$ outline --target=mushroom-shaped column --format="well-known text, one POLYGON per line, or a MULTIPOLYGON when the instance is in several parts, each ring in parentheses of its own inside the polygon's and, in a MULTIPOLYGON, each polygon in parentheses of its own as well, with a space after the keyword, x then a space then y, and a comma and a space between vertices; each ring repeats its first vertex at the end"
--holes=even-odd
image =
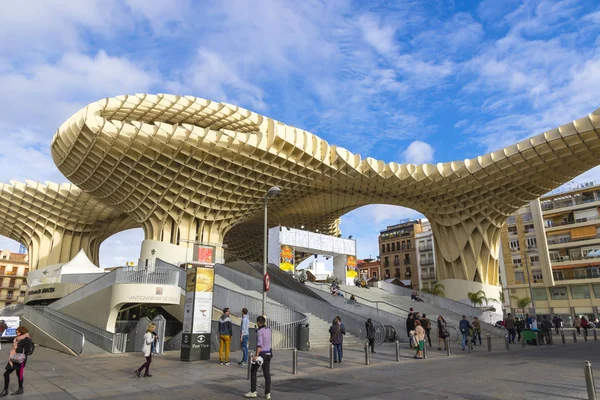
POLYGON ((139 226, 131 218, 100 203, 71 184, 41 183, 29 181, 24 183, 11 181, 10 184, 0 183, 0 234, 28 246, 30 269, 34 270, 51 264, 68 262, 83 249, 92 261, 98 265, 100 244, 112 234, 139 226))

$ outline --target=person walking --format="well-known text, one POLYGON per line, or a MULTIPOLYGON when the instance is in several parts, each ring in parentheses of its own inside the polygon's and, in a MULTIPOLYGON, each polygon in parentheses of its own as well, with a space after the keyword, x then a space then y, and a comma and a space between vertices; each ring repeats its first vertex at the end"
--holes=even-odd
POLYGON ((425 345, 425 337, 426 333, 424 328, 421 325, 421 321, 415 321, 415 326, 414 333, 417 345, 417 349, 416 354, 414 357, 416 359, 422 359, 423 357, 423 353, 425 345))
POLYGON ((135 371, 135 375, 139 378, 141 377, 141 371, 145 369, 144 377, 153 377, 149 372, 152 359, 152 351, 153 345, 157 339, 155 332, 156 326, 153 322, 147 326, 146 334, 144 334, 142 347, 141 351, 145 358, 146 362, 135 371))
POLYGON ((271 392, 271 385, 270 364, 273 356, 271 351, 272 335, 271 330, 266 325, 266 320, 264 316, 258 316, 256 321, 258 328, 256 334, 256 350, 255 354, 252 358, 251 375, 251 391, 245 394, 246 398, 257 398, 257 372, 261 365, 265 382, 265 399, 271 399, 270 390, 271 392))
POLYGON ((583 317, 582 315, 581 320, 581 327, 583 328, 584 332, 584 336, 587 336, 588 334, 589 322, 584 315, 583 317))
POLYGON ((577 335, 580 336, 581 334, 580 330, 581 328, 581 319, 578 317, 580 316, 576 316, 574 320, 573 326, 574 326, 577 332, 577 335))
POLYGON ((374 349, 375 335, 375 330, 371 318, 368 318, 365 324, 367 337, 369 345, 371 348, 371 353, 375 354, 376 353, 374 349))
POLYGON ((410 331, 413 331, 415 327, 415 314, 413 313, 409 313, 406 322, 406 326, 407 336, 410 337, 410 331))
POLYGON ((464 351, 467 344, 468 339, 469 331, 472 327, 471 323, 468 321, 466 315, 463 315, 461 320, 459 323, 459 328, 461 333, 462 339, 462 350, 464 351))
POLYGON ((474 319, 472 323, 473 329, 473 336, 472 340, 474 345, 476 345, 477 340, 476 340, 478 337, 479 345, 482 345, 481 334, 481 325, 479 320, 478 317, 474 317, 474 319))
POLYGON ((509 343, 515 343, 516 333, 516 324, 514 318, 513 318, 511 313, 509 313, 505 320, 505 326, 508 332, 508 335, 509 343))
POLYGON ((220 365, 230 365, 229 356, 230 351, 231 339, 233 333, 233 329, 232 322, 230 318, 230 312, 229 308, 224 308, 223 313, 218 322, 218 327, 220 342, 219 355, 220 365))
POLYGON ((330 336, 330 343, 334 345, 334 363, 341 363, 343 360, 343 336, 346 334, 345 329, 339 317, 335 317, 332 325, 329 330, 330 336))
POLYGON ((439 315, 437 320, 438 342, 438 351, 442 351, 442 342, 444 345, 444 350, 447 350, 447 338, 446 333, 448 333, 447 326, 447 324, 443 316, 439 315))
POLYGON ((0 395, 0 397, 4 397, 8 395, 8 391, 10 380, 10 376, 13 371, 16 371, 19 389, 10 395, 19 395, 24 393, 23 383, 24 379, 24 370, 28 356, 32 352, 33 344, 27 328, 23 326, 19 326, 16 330, 17 335, 13 342, 13 345, 10 352, 8 362, 5 368, 4 379, 4 388, 0 395))
POLYGON ((429 346, 430 347, 432 347, 431 339, 430 335, 431 331, 431 322, 427 317, 425 313, 424 313, 421 319, 420 318, 421 326, 424 328, 429 346))
POLYGON ((248 359, 248 351, 249 329, 249 319, 248 312, 247 308, 243 308, 242 311, 241 332, 240 336, 240 340, 242 352, 242 359, 239 363, 240 366, 244 366, 247 365, 248 359))
POLYGON ((523 317, 519 317, 521 318, 516 318, 515 324, 516 322, 517 341, 520 342, 521 340, 522 331, 524 330, 525 324, 523 317))
POLYGON ((562 327, 562 322, 563 324, 562 318, 558 316, 554 316, 553 321, 553 323, 555 330, 556 335, 560 334, 559 333, 559 331, 562 327))

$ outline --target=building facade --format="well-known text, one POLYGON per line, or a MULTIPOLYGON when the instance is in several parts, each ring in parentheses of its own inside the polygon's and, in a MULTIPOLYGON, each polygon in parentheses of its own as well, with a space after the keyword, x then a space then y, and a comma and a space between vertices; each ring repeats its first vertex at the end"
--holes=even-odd
POLYGON ((404 282, 407 286, 418 287, 418 275, 417 270, 418 266, 416 250, 416 234, 422 233, 422 229, 421 220, 405 219, 398 224, 388 227, 380 232, 379 238, 380 260, 380 268, 382 279, 398 278, 404 282))
POLYGON ((24 302, 25 295, 27 290, 27 277, 29 270, 29 262, 27 254, 20 254, 11 252, 3 249, 0 253, 0 276, 1 280, 0 291, 0 308, 24 302))
POLYGON ((434 246, 434 238, 430 223, 426 220, 421 220, 421 225, 422 233, 415 233, 415 240, 417 247, 417 257, 418 289, 431 289, 436 281, 435 257, 434 246))
MULTIPOLYGON (((600 314, 600 185, 588 183, 566 191, 550 194, 532 202, 509 218, 502 232, 502 275, 505 305, 509 303, 512 310, 522 314, 523 310, 516 310, 516 298, 531 297, 533 300, 538 317, 559 315, 567 325, 571 325, 575 315, 584 316, 593 319, 600 314)), ((533 304, 530 304, 525 311, 532 312, 533 304)))
POLYGON ((378 280, 381 278, 381 271, 380 273, 381 264, 379 260, 357 260, 357 267, 359 271, 360 276, 367 280, 374 278, 378 280))

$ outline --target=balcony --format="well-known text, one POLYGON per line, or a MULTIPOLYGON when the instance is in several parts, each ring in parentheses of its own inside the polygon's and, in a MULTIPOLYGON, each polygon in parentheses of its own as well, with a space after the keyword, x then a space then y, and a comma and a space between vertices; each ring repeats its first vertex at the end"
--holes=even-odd
POLYGON ((575 264, 584 262, 597 263, 600 265, 600 256, 589 255, 585 256, 580 255, 578 256, 575 255, 563 256, 551 260, 551 265, 562 265, 575 264))
POLYGON ((588 192, 587 196, 583 195, 579 196, 571 197, 570 198, 556 201, 542 201, 541 204, 542 211, 547 211, 554 210, 562 208, 572 207, 592 203, 597 201, 593 193, 588 192))
POLYGON ((393 265, 395 266, 399 266, 400 264, 399 260, 394 260, 393 265))
POLYGON ((548 239, 547 242, 550 247, 550 245, 565 244, 563 243, 580 242, 594 240, 600 238, 600 234, 597 234, 593 236, 589 236, 576 239, 572 239, 571 237, 563 237, 555 239, 548 239))
POLYGON ((434 273, 422 273, 421 278, 423 280, 427 280, 436 279, 436 274, 434 273))
POLYGON ((596 279, 600 278, 600 267, 587 267, 583 268, 563 269, 553 271, 554 280, 557 281, 571 280, 588 279, 596 279))
POLYGON ((434 260, 432 259, 425 259, 427 260, 422 260, 420 264, 423 266, 428 265, 432 265, 434 264, 434 260))
POLYGON ((429 251, 433 250, 433 246, 425 245, 427 246, 420 246, 418 247, 419 251, 429 251))
POLYGON ((411 260, 409 259, 404 259, 404 263, 405 265, 409 265, 411 264, 411 260))

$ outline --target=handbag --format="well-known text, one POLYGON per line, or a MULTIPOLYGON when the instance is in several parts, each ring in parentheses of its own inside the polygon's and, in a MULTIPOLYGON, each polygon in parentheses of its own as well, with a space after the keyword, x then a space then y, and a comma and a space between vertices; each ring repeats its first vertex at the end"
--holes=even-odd
POLYGON ((15 353, 15 354, 11 356, 10 360, 14 363, 16 363, 21 364, 25 362, 26 358, 24 351, 22 352, 24 353, 15 353))

